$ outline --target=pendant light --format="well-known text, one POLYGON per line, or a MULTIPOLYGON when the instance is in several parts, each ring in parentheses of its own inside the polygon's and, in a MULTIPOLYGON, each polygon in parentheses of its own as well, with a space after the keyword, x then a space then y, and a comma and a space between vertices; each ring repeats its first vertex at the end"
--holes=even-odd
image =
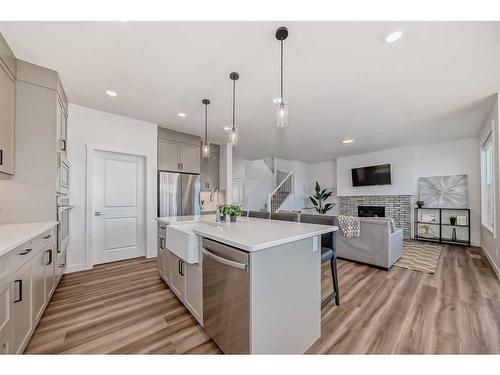
POLYGON ((205 106, 205 135, 204 140, 202 144, 202 157, 205 158, 209 158, 210 154, 210 144, 208 141, 208 124, 207 120, 208 116, 208 105, 210 104, 210 100, 206 99, 203 99, 202 102, 205 106))
POLYGON ((276 115, 276 126, 279 128, 288 127, 288 108, 287 103, 283 95, 283 42, 288 36, 288 29, 283 26, 277 29, 275 35, 277 40, 280 41, 280 97, 274 100, 276 115))
POLYGON ((230 73, 229 77, 233 82, 233 86, 232 107, 232 125, 229 136, 228 143, 232 145, 233 146, 237 146, 238 144, 238 131, 235 125, 235 86, 236 80, 240 79, 239 78, 239 74, 235 72, 231 72, 233 73, 230 73))

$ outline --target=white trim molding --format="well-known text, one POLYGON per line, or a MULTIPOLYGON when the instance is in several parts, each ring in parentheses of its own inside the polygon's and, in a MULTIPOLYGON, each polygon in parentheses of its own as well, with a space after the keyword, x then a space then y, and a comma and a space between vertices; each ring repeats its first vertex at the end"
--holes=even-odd
POLYGON ((489 264, 490 264, 498 279, 500 280, 500 269, 498 268, 493 260, 489 254, 485 249, 485 248, 481 246, 481 250, 483 254, 487 260, 489 264))

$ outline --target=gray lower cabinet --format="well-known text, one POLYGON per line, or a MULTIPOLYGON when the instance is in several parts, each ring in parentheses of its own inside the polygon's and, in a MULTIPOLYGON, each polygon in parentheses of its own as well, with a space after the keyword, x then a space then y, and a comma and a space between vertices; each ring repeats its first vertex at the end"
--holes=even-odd
POLYGON ((209 158, 203 158, 201 161, 201 190, 210 190, 219 187, 219 152, 211 152, 209 158))
POLYGON ((201 325, 203 323, 202 288, 202 267, 198 264, 191 264, 187 263, 170 251, 159 246, 158 259, 158 270, 160 275, 170 288, 201 325))
POLYGON ((11 346, 11 353, 16 354, 21 353, 28 341, 33 327, 32 302, 32 264, 28 263, 17 271, 12 278, 10 289, 10 319, 12 335, 11 346))
POLYGON ((12 175, 14 174, 14 138, 15 116, 15 80, 1 60, 0 61, 0 172, 12 175))
POLYGON ((8 253, 0 257, 0 271, 6 266, 7 273, 0 273, 0 354, 19 354, 23 352, 43 313, 64 271, 65 263, 65 252, 58 255, 55 250, 54 229, 50 229, 8 253))
POLYGON ((158 170, 177 172, 190 173, 196 174, 200 173, 200 147, 190 144, 162 138, 158 138, 158 170))

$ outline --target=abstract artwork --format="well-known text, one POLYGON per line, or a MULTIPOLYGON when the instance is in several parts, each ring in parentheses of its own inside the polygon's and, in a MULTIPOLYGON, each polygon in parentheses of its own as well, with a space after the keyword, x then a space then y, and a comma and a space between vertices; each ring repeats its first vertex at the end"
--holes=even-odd
POLYGON ((424 207, 435 208, 468 208, 468 192, 467 175, 454 175, 451 176, 421 177, 419 180, 420 200, 424 201, 424 207))

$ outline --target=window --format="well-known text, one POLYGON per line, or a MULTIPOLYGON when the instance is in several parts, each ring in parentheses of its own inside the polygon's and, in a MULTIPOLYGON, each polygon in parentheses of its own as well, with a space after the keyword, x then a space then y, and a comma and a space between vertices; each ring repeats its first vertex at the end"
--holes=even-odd
POLYGON ((481 148, 481 224, 493 233, 494 231, 494 183, 495 177, 494 173, 493 142, 491 131, 481 148))

